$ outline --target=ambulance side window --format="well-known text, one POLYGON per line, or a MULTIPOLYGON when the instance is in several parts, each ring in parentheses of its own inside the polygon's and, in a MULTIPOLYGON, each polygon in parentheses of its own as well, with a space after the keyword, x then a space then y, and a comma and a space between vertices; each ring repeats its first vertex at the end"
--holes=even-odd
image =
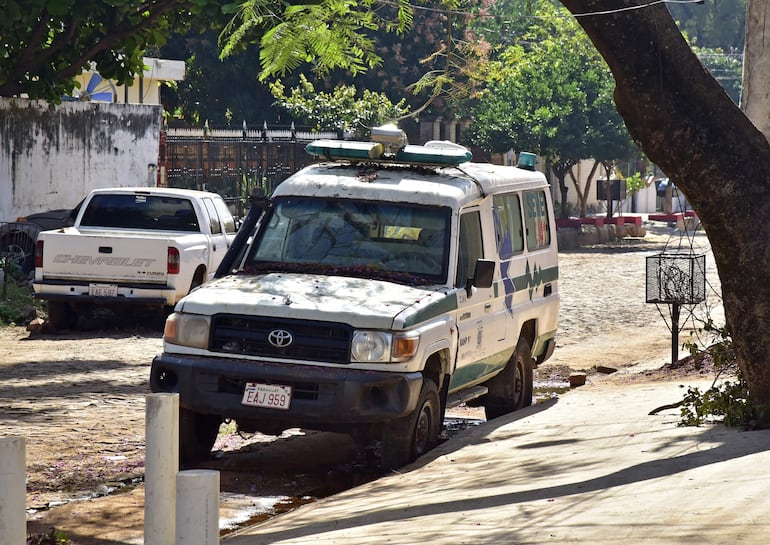
POLYGON ((528 250, 532 251, 550 246, 551 241, 550 228, 546 196, 543 191, 532 191, 524 193, 524 208, 527 246, 528 250))
POLYGON ((484 257, 483 253, 481 224, 480 213, 476 211, 460 215, 457 271, 455 283, 455 287, 465 287, 468 279, 473 277, 475 266, 477 259, 484 257))
POLYGON ((498 251, 501 258, 505 259, 523 251, 524 247, 524 237, 520 202, 520 198, 518 194, 508 194, 504 195, 495 195, 493 199, 493 203, 495 218, 496 237, 498 246, 498 251))

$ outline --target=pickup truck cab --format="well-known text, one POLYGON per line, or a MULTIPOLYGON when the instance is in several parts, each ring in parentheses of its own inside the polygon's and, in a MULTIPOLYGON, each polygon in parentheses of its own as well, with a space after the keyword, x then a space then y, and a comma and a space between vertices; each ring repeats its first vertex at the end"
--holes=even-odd
POLYGON ((55 328, 74 324, 78 312, 90 306, 139 304, 171 308, 194 288, 211 279, 235 235, 235 223, 224 201, 214 193, 182 189, 138 188, 95 189, 85 199, 79 209, 73 225, 39 233, 36 244, 34 289, 36 297, 48 301, 49 319, 55 328))
POLYGON ((556 236, 549 187, 543 175, 533 169, 472 163, 468 150, 443 142, 393 148, 386 143, 322 141, 307 145, 310 152, 329 161, 304 168, 277 187, 260 222, 246 221, 220 276, 180 301, 166 323, 163 352, 153 360, 150 383, 154 392, 177 392, 180 396, 180 456, 183 463, 208 455, 223 419, 234 419, 241 430, 275 434, 292 427, 343 432, 365 440, 379 440, 383 466, 398 467, 427 451, 437 441, 446 408, 465 402, 483 405, 490 419, 531 404, 534 365, 549 358, 554 348, 559 304, 556 236))

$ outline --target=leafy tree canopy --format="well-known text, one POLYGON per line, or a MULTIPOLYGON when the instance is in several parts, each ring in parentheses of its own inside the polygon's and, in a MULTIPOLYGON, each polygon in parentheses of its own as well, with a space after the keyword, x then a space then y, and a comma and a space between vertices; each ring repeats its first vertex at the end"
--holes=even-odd
POLYGON ((746 0, 715 0, 700 4, 672 3, 666 5, 681 31, 690 38, 691 42, 700 47, 709 48, 717 48, 729 53, 743 52, 745 40, 745 30, 746 0))
POLYGON ((486 90, 475 99, 468 113, 474 124, 467 131, 470 142, 489 151, 503 152, 509 149, 537 152, 548 162, 556 177, 562 193, 562 216, 566 216, 567 190, 565 179, 572 167, 582 159, 593 158, 608 166, 639 154, 614 106, 613 97, 614 81, 606 64, 572 17, 565 17, 566 10, 544 1, 536 8, 527 28, 521 27, 516 37, 516 44, 502 47, 499 58, 489 64, 486 90))
POLYGON ((135 75, 142 72, 144 51, 150 45, 163 45, 173 28, 188 28, 193 24, 207 25, 230 17, 235 5, 209 0, 150 0, 140 3, 124 0, 5 0, 0 5, 0 96, 17 96, 22 94, 59 103, 62 95, 70 94, 77 85, 75 77, 94 63, 97 71, 104 77, 122 84, 131 84, 135 75))
MULTIPOLYGON (((195 48, 195 60, 218 55, 231 59, 246 55, 233 64, 240 68, 229 75, 230 88, 204 85, 198 98, 194 86, 185 84, 184 100, 198 107, 188 108, 187 117, 223 118, 240 110, 265 110, 266 87, 259 86, 259 96, 250 98, 245 91, 238 91, 238 107, 223 106, 232 99, 231 89, 255 89, 256 75, 262 82, 301 69, 329 90, 337 83, 354 81, 359 88, 379 89, 396 98, 406 95, 415 113, 429 107, 440 116, 448 106, 472 95, 490 45, 520 43, 537 5, 558 5, 557 0, 448 0, 411 3, 407 0, 321 0, 307 3, 291 1, 278 5, 270 0, 232 0, 218 3, 211 0, 157 0, 138 5, 124 0, 105 2, 101 0, 32 0, 28 2, 13 0, 0 2, 0 96, 26 96, 58 102, 63 94, 70 94, 77 85, 75 77, 93 63, 101 75, 118 83, 132 84, 135 75, 141 71, 145 49, 163 46, 173 33, 195 39, 205 28, 221 32, 218 40, 204 39, 195 48), (203 111, 203 104, 214 109, 213 116, 203 111), (212 48, 205 55, 199 45, 212 48)), ((732 55, 741 47, 745 0, 725 0, 711 5, 670 5, 671 10, 698 46, 732 55)), ((737 86, 733 68, 738 60, 708 54, 722 75, 727 63, 732 71, 721 80, 737 86)), ((205 61, 191 67, 191 72, 203 70, 202 75, 226 67, 205 61)))
POLYGON ((740 103, 742 92, 743 52, 727 52, 720 48, 708 48, 692 46, 701 63, 708 69, 711 74, 722 86, 730 97, 736 104, 740 103))
POLYGON ((216 32, 209 31, 204 33, 190 32, 183 35, 174 35, 160 51, 161 57, 185 60, 186 71, 184 80, 174 83, 163 90, 162 97, 164 108, 176 118, 192 124, 200 125, 207 121, 213 126, 231 125, 240 127, 245 120, 250 126, 262 126, 263 122, 273 123, 282 121, 277 108, 272 107, 275 101, 266 83, 258 79, 258 46, 250 45, 241 52, 220 60, 216 32))
POLYGON ((239 6, 232 21, 227 26, 222 35, 223 57, 239 50, 245 44, 259 39, 261 43, 260 59, 263 68, 262 78, 285 74, 298 68, 305 63, 311 63, 322 73, 335 69, 344 69, 356 74, 381 63, 382 59, 375 49, 372 33, 380 30, 401 32, 411 25, 413 13, 408 0, 397 0, 382 2, 371 0, 323 0, 311 3, 276 4, 270 0, 245 0, 239 6))
POLYGON ((280 106, 288 110, 293 117, 301 120, 319 130, 347 131, 355 133, 359 137, 365 137, 373 126, 377 126, 404 116, 409 111, 404 98, 394 105, 385 94, 364 90, 360 97, 353 85, 342 85, 335 88, 331 93, 316 91, 312 83, 304 76, 300 76, 300 84, 292 89, 290 94, 286 95, 286 90, 280 81, 270 85, 271 89, 280 106))
POLYGON ((548 159, 568 158, 575 161, 596 155, 598 146, 606 148, 616 140, 620 142, 614 151, 607 151, 602 154, 616 154, 625 148, 629 138, 612 102, 613 79, 606 65, 573 18, 558 17, 559 10, 544 3, 539 9, 528 30, 522 36, 525 45, 514 45, 504 48, 498 60, 490 63, 486 90, 480 94, 469 112, 474 122, 468 134, 472 143, 490 150, 500 152, 511 149, 536 151, 548 159))

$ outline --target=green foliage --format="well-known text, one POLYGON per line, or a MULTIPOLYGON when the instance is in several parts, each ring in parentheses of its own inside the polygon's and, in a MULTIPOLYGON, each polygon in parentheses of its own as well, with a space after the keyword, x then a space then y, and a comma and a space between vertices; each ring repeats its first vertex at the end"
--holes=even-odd
POLYGON ((745 38, 744 26, 746 11, 746 0, 716 0, 702 4, 668 3, 667 6, 682 32, 686 34, 699 46, 709 48, 720 48, 726 50, 743 51, 745 38))
POLYGON ((736 104, 740 103, 742 91, 743 63, 742 52, 725 53, 721 48, 710 48, 692 47, 694 51, 703 65, 708 69, 711 74, 722 86, 731 98, 736 104))
POLYGON ((550 161, 565 161, 569 166, 587 157, 618 159, 626 157, 631 149, 629 137, 612 101, 614 82, 606 65, 573 18, 562 17, 566 12, 543 1, 538 7, 528 29, 519 38, 519 43, 501 49, 498 60, 490 64, 487 79, 487 88, 472 104, 468 115, 475 120, 468 133, 471 143, 491 151, 500 152, 510 149, 535 151, 550 161))
POLYGON ((293 117, 313 126, 319 130, 350 131, 356 133, 358 138, 365 138, 371 128, 397 119, 407 114, 408 110, 404 98, 394 105, 385 94, 364 90, 360 98, 355 87, 351 85, 340 85, 330 93, 316 91, 314 85, 303 76, 300 76, 300 84, 287 95, 284 85, 279 81, 269 86, 279 105, 287 110, 293 117))
POLYGON ((629 194, 632 194, 646 187, 646 182, 640 171, 630 176, 627 176, 624 180, 626 185, 626 189, 629 194))
POLYGON ((731 336, 727 328, 717 328, 709 318, 702 330, 716 338, 715 342, 705 349, 701 349, 698 343, 690 342, 683 344, 694 359, 701 360, 707 357, 711 359, 716 375, 714 382, 711 387, 703 391, 696 387, 689 387, 681 405, 681 426, 696 426, 720 419, 726 426, 750 428, 755 417, 755 413, 748 386, 737 366, 731 336), (735 375, 736 379, 717 384, 719 377, 726 373, 735 375))
POLYGON ((479 65, 478 60, 488 48, 488 43, 470 30, 469 25, 484 12, 484 0, 444 0, 424 6, 420 4, 412 5, 406 0, 379 2, 372 0, 323 0, 307 3, 294 3, 284 7, 274 6, 266 0, 246 0, 240 6, 235 18, 220 36, 223 58, 242 50, 245 44, 260 39, 261 81, 300 70, 307 74, 313 73, 323 79, 327 90, 340 83, 354 83, 360 88, 378 89, 391 95, 409 93, 416 114, 429 109, 446 114, 447 102, 465 99, 473 90, 479 65))
POLYGON ((0 283, 0 324, 14 324, 35 318, 37 308, 42 308, 42 303, 33 299, 31 288, 27 285, 27 279, 20 266, 15 260, 5 257, 0 257, 0 275, 3 279, 0 283))
POLYGON ((380 64, 382 60, 376 51, 370 34, 379 30, 400 32, 409 27, 412 21, 412 9, 407 0, 398 0, 392 4, 376 5, 373 0, 325 0, 305 4, 297 3, 281 6, 267 0, 246 0, 239 6, 234 18, 221 35, 223 57, 230 55, 250 39, 261 35, 260 59, 262 66, 261 78, 265 79, 295 70, 305 63, 311 63, 321 74, 333 69, 343 69, 355 74, 380 64))
POLYGON ((219 59, 216 33, 210 31, 203 33, 192 32, 185 35, 174 35, 161 50, 162 57, 174 59, 184 59, 186 64, 185 78, 163 92, 164 105, 175 117, 200 126, 207 120, 213 126, 234 126, 240 128, 244 120, 249 123, 276 122, 276 112, 271 107, 274 101, 267 85, 259 80, 257 61, 259 50, 256 46, 249 46, 225 59, 219 59))
POLYGON ((162 45, 174 28, 189 28, 195 21, 205 26, 221 19, 228 5, 208 0, 189 0, 182 2, 161 1, 138 4, 129 0, 13 0, 2 3, 0 23, 0 96, 16 96, 25 94, 31 98, 45 99, 54 103, 60 102, 62 95, 71 94, 77 85, 75 78, 94 63, 96 70, 105 78, 113 80, 119 84, 132 83, 135 75, 143 70, 143 58, 146 47, 153 45, 162 45))
POLYGON ((51 528, 50 532, 45 534, 36 534, 27 537, 26 545, 73 545, 73 542, 68 538, 64 532, 51 528))
POLYGON ((702 392, 696 387, 689 387, 681 408, 681 426, 697 426, 705 424, 714 419, 722 419, 723 424, 729 427, 740 427, 749 428, 754 415, 747 385, 744 380, 740 379, 733 381, 726 381, 719 386, 713 386, 702 392))
MULTIPOLYGON (((336 70, 328 88, 343 77, 348 84, 354 75, 358 87, 386 91, 391 95, 409 89, 443 113, 448 101, 460 101, 474 94, 483 62, 493 44, 528 46, 543 37, 531 32, 537 10, 558 5, 558 0, 444 0, 424 6, 403 0, 379 3, 372 0, 322 0, 304 3, 257 0, 215 2, 208 0, 163 1, 138 4, 123 0, 32 0, 4 1, 0 21, 0 97, 25 95, 57 102, 77 86, 75 77, 93 63, 101 75, 118 83, 130 83, 141 70, 146 49, 163 46, 173 33, 195 37, 207 29, 223 30, 219 37, 223 57, 247 54, 238 63, 240 69, 223 78, 210 76, 221 67, 207 61, 192 69, 229 85, 230 91, 201 83, 198 88, 185 84, 190 96, 178 100, 187 105, 198 103, 200 108, 181 106, 185 118, 220 119, 226 110, 225 102, 239 99, 243 107, 232 107, 233 119, 240 119, 239 111, 263 111, 264 88, 253 98, 243 90, 254 88, 255 73, 263 80, 307 66, 326 77, 336 70), (213 116, 203 111, 212 104, 213 116)), ((697 45, 729 52, 721 55, 707 52, 704 62, 734 97, 736 59, 732 52, 742 51, 745 0, 722 0, 704 5, 669 5, 672 12, 697 45)), ((211 43, 212 52, 216 53, 216 42, 211 43)))
POLYGON ((466 115, 474 120, 466 135, 470 143, 493 152, 504 152, 510 149, 535 152, 544 158, 555 175, 562 194, 560 217, 568 215, 566 175, 582 159, 593 158, 605 164, 632 158, 639 153, 615 108, 613 98, 614 80, 607 66, 584 32, 566 10, 544 0, 534 5, 534 12, 528 26, 518 28, 514 44, 498 48, 496 59, 488 64, 486 88, 470 104, 466 115))

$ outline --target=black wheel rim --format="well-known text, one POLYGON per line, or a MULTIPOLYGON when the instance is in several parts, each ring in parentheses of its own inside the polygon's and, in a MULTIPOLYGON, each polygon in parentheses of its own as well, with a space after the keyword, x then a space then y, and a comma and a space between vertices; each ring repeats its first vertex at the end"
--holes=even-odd
POLYGON ((414 442, 414 451, 417 456, 422 455, 427 449, 430 439, 431 431, 433 424, 432 406, 431 403, 425 403, 420 411, 415 425, 414 442))
POLYGON ((518 408, 522 407, 523 402, 524 378, 523 361, 517 360, 514 373, 513 392, 514 408, 518 408))

